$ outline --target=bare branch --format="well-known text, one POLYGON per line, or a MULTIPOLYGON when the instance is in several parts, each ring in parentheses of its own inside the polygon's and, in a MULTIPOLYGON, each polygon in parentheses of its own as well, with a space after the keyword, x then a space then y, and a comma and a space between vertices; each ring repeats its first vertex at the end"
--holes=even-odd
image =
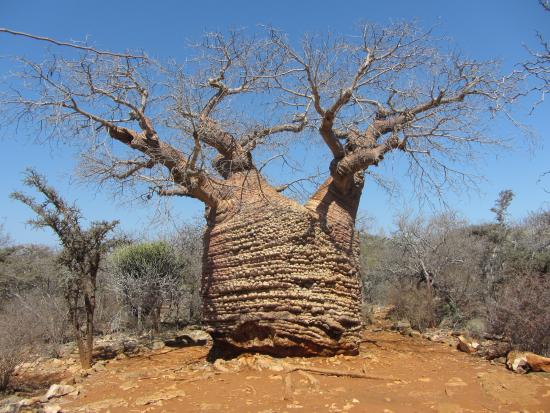
POLYGON ((432 38, 430 31, 421 31, 409 24, 398 24, 387 29, 366 24, 357 38, 306 38, 300 52, 291 48, 283 37, 274 31, 270 33, 280 48, 286 52, 289 60, 303 69, 295 73, 295 82, 279 85, 297 97, 310 99, 319 117, 319 132, 334 157, 330 170, 336 185, 344 192, 349 191, 355 174, 377 165, 389 152, 398 149, 409 155, 411 163, 423 158, 442 175, 458 170, 450 165, 458 159, 461 150, 464 158, 473 156, 471 148, 476 144, 498 144, 499 140, 486 137, 475 127, 480 124, 476 118, 483 113, 495 116, 517 96, 517 85, 522 77, 515 74, 504 76, 498 74, 495 62, 480 62, 463 59, 456 54, 436 50, 437 40, 432 38), (448 158, 448 167, 443 160, 444 156, 448 158), (439 159, 430 163, 429 158, 439 159), (412 154, 420 156, 413 160, 412 154))
POLYGON ((17 36, 21 36, 32 39, 41 41, 45 41, 59 46, 69 47, 85 51, 94 53, 100 55, 104 55, 114 57, 126 58, 133 59, 141 59, 146 60, 149 58, 145 55, 135 55, 124 53, 115 53, 115 52, 99 50, 88 46, 79 45, 79 44, 60 41, 52 38, 30 34, 24 32, 16 31, 6 28, 0 28, 0 32, 11 34, 17 36))

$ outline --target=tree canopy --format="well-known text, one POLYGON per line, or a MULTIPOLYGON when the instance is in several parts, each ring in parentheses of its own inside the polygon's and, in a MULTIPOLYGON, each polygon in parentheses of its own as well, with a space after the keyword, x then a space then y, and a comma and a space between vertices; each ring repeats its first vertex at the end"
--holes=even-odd
MULTIPOLYGON (((475 157, 480 145, 501 143, 502 139, 486 133, 486 120, 505 110, 517 95, 518 76, 501 74, 496 61, 479 61, 465 57, 428 32, 406 22, 387 27, 364 23, 354 36, 307 35, 299 42, 292 41, 279 31, 268 27, 258 35, 236 30, 227 34, 209 33, 195 45, 185 62, 159 62, 141 53, 114 53, 46 38, 39 39, 70 47, 67 53, 54 53, 39 63, 17 57, 20 69, 12 80, 14 92, 6 92, 1 104, 7 121, 26 119, 33 121, 43 133, 79 142, 86 147, 83 155, 85 176, 126 186, 141 183, 143 194, 190 196, 214 207, 227 197, 230 176, 253 170, 261 173, 267 163, 285 158, 289 149, 301 138, 310 145, 322 141, 330 151, 332 162, 318 167, 322 174, 328 170, 334 183, 344 194, 363 182, 364 171, 377 179, 373 169, 389 152, 400 151, 418 188, 426 184, 428 190, 438 193, 447 185, 467 182, 470 178, 463 164, 475 157), (120 142, 121 146, 111 146, 110 139, 120 142)), ((277 187, 281 192, 305 177, 291 170, 292 179, 277 187)))

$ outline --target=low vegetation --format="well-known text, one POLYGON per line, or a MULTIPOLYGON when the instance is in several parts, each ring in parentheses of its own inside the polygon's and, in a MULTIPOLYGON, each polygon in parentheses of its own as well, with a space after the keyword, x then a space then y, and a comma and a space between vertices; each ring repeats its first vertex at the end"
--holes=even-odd
POLYGON ((372 304, 389 304, 394 306, 394 317, 408 320, 413 327, 422 330, 431 327, 443 326, 468 330, 471 335, 501 335, 511 340, 514 346, 546 355, 550 354, 550 333, 546 327, 550 322, 550 210, 543 210, 532 213, 520 222, 508 222, 506 211, 513 197, 511 191, 503 191, 492 210, 496 215, 495 222, 473 225, 450 211, 427 219, 402 215, 397 221, 397 229, 389 236, 378 236, 363 234, 363 281, 365 299, 372 304))
MULTIPOLYGON (((550 210, 541 210, 530 214, 520 222, 509 222, 506 211, 513 197, 511 192, 503 191, 493 210, 496 221, 474 225, 450 211, 428 218, 412 217, 403 213, 397 220, 396 230, 389 235, 361 234, 364 305, 367 309, 375 304, 392 305, 394 319, 409 321, 412 327, 421 330, 438 327, 466 330, 473 336, 500 335, 511 341, 514 347, 546 355, 550 354, 550 334, 546 328, 550 321, 550 210)), ((103 252, 104 258, 97 274, 96 306, 94 319, 95 335, 122 332, 156 335, 164 330, 200 322, 201 226, 188 224, 156 241, 137 242, 127 238, 116 247, 103 252)), ((62 262, 63 251, 36 245, 14 245, 2 228, 0 251, 0 330, 14 333, 0 335, 0 389, 5 389, 17 364, 37 355, 58 356, 61 345, 74 338, 65 291, 66 269, 62 262)))
POLYGON ((119 248, 110 256, 111 266, 111 286, 125 308, 127 315, 139 331, 143 330, 147 322, 155 332, 158 332, 161 318, 161 309, 166 305, 170 306, 183 297, 181 274, 183 265, 174 249, 167 242, 152 242, 127 245, 119 248))
MULTIPOLYGON (((144 334, 152 334, 200 321, 200 303, 198 299, 201 256, 201 227, 194 225, 185 225, 166 236, 166 240, 151 242, 137 242, 127 239, 117 247, 103 252, 104 258, 97 274, 96 303, 94 314, 94 332, 95 336, 121 332, 144 334)), ((60 259, 64 250, 37 245, 14 245, 1 227, 0 230, 0 296, 0 391, 6 389, 17 365, 38 356, 59 357, 62 345, 74 339, 74 330, 71 326, 65 291, 67 271, 60 259)))

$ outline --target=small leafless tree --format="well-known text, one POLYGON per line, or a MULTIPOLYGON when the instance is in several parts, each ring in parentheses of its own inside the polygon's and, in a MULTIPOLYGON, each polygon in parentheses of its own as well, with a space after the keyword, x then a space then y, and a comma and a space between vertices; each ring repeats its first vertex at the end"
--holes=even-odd
POLYGON ((176 320, 180 320, 179 313, 184 308, 188 308, 188 321, 194 323, 199 323, 201 320, 201 308, 200 285, 202 270, 203 250, 203 236, 204 230, 203 226, 198 223, 188 223, 178 227, 175 233, 168 241, 173 247, 182 262, 182 276, 183 288, 185 292, 185 298, 179 300, 174 297, 169 301, 176 320))
POLYGON ((110 244, 108 236, 117 224, 117 221, 109 222, 103 221, 91 223, 88 229, 83 229, 81 225, 82 218, 79 209, 63 200, 55 190, 47 184, 46 180, 33 170, 27 170, 24 184, 38 191, 46 199, 41 202, 20 192, 14 192, 11 197, 29 206, 38 217, 28 222, 38 228, 48 227, 52 229, 58 237, 63 248, 59 258, 60 262, 67 271, 64 278, 65 290, 65 297, 68 305, 69 317, 77 343, 79 351, 80 361, 83 368, 89 368, 92 363, 92 358, 94 327, 94 314, 96 303, 96 279, 101 259, 110 244))
MULTIPOLYGON (((36 63, 19 57, 20 69, 3 99, 6 121, 27 120, 46 129, 49 136, 70 137, 85 145, 86 176, 119 183, 122 189, 142 182, 145 199, 156 194, 193 197, 203 202, 207 210, 202 290, 204 319, 212 328, 217 347, 266 351, 276 354, 331 354, 357 351, 361 327, 358 243, 354 223, 366 176, 384 182, 372 169, 390 155, 407 166, 415 188, 441 195, 444 187, 472 183, 472 177, 463 166, 485 146, 502 142, 484 132, 484 120, 505 111, 507 103, 516 95, 516 78, 500 74, 497 63, 471 60, 449 50, 448 44, 408 23, 383 28, 364 23, 355 36, 305 36, 301 43, 292 43, 279 31, 268 28, 263 37, 247 37, 241 32, 207 34, 185 65, 162 65, 142 55, 109 53, 80 44, 70 52, 36 63), (315 165, 326 178, 303 205, 281 193, 305 178, 294 169, 291 178, 280 185, 268 181, 266 164, 279 160, 287 167, 287 156, 301 136, 308 145, 320 141, 330 153, 323 165, 315 165), (115 150, 103 137, 121 144, 115 150)), ((41 38, 65 46, 72 44, 41 38)))
POLYGON ((447 212, 428 219, 402 214, 397 221, 397 228, 390 238, 384 255, 370 271, 382 273, 388 282, 393 284, 388 299, 395 304, 400 316, 408 318, 410 322, 420 328, 432 326, 447 318, 454 323, 460 323, 483 314, 482 304, 484 300, 484 286, 480 277, 480 258, 483 252, 484 244, 478 239, 470 234, 468 223, 452 212, 447 212))

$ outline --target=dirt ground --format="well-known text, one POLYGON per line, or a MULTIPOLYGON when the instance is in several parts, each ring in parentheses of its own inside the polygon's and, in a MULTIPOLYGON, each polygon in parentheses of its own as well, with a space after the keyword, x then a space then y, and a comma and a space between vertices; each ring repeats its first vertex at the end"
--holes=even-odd
POLYGON ((550 373, 534 373, 521 375, 507 371, 505 367, 458 351, 447 344, 432 342, 419 337, 409 337, 388 331, 366 331, 359 357, 340 356, 329 358, 276 359, 266 357, 241 356, 238 360, 210 364, 205 361, 208 347, 192 347, 159 351, 150 355, 111 361, 89 375, 80 384, 80 395, 51 400, 60 405, 63 412, 261 412, 265 413, 290 412, 511 412, 550 412, 550 373), (341 376, 328 376, 310 370, 331 370, 339 374, 356 373, 367 377, 357 378, 341 376), (304 368, 287 373, 289 366, 304 368))

